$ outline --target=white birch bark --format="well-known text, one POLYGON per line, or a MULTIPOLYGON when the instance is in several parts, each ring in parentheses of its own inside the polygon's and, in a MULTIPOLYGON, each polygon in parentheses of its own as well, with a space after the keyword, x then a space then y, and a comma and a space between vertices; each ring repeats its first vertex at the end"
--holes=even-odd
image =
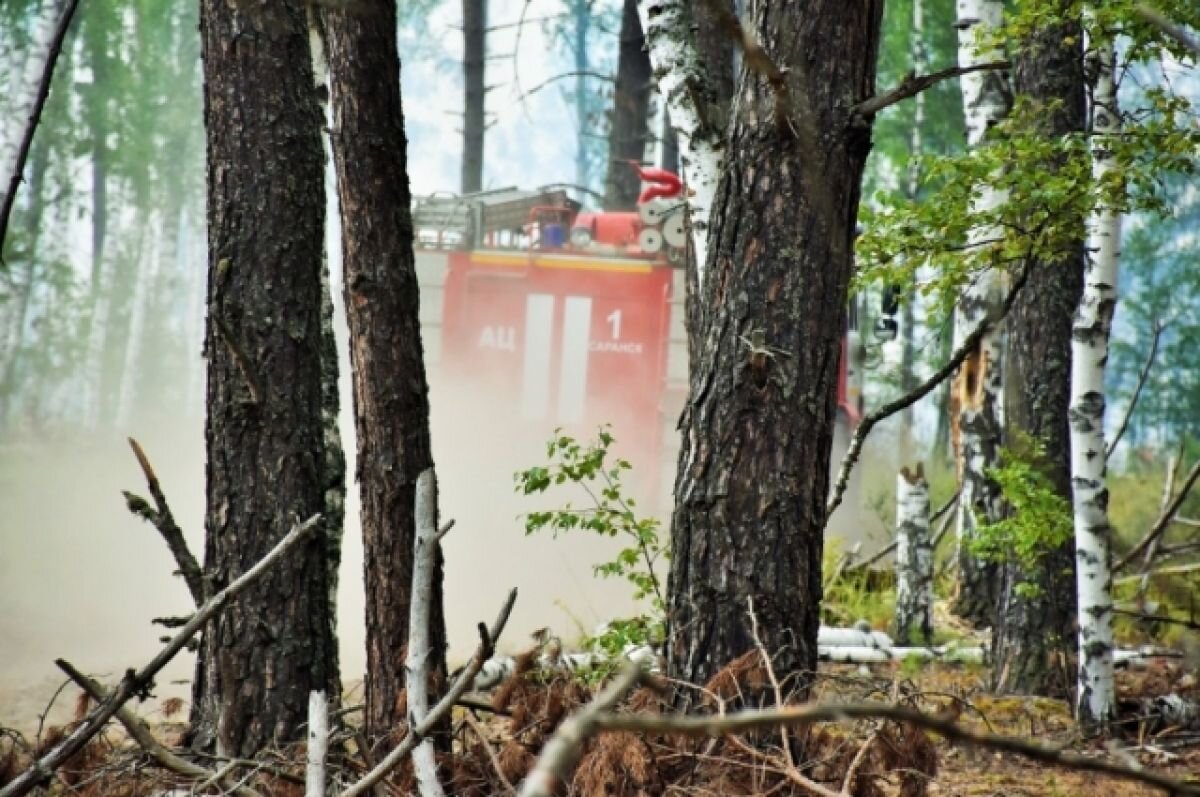
MULTIPOLYGON (((978 610, 977 590, 983 577, 977 560, 965 550, 982 520, 999 519, 1001 496, 984 472, 997 464, 1000 433, 1003 426, 1002 329, 997 327, 982 338, 978 356, 968 368, 974 368, 976 379, 966 379, 967 370, 961 371, 956 386, 960 399, 958 425, 960 436, 958 455, 962 493, 959 504, 958 523, 959 560, 962 589, 959 606, 969 611, 978 610)), ((984 70, 960 77, 969 147, 980 146, 989 129, 1007 115, 1012 101, 1005 72, 984 70)), ((1003 0, 958 0, 957 13, 960 67, 968 67, 1001 59, 1004 53, 979 45, 979 37, 1001 26, 1003 15, 1003 0)), ((977 328, 1000 299, 1000 275, 990 269, 979 275, 964 291, 956 308, 954 346, 958 347, 969 332, 977 328)), ((973 213, 989 214, 1006 200, 1005 194, 986 184, 979 187, 971 205, 973 213)), ((998 231, 989 225, 978 225, 970 231, 968 244, 975 248, 996 237, 998 231)))
POLYGON ((895 637, 902 644, 932 644, 933 572, 933 549, 929 525, 930 504, 929 485, 919 465, 915 472, 903 468, 897 477, 896 581, 896 604, 894 616, 895 637))
POLYGON ((8 191, 9 180, 15 168, 20 141, 36 100, 37 91, 49 54, 50 45, 65 0, 43 0, 34 8, 35 20, 32 37, 27 49, 22 68, 12 76, 18 80, 11 85, 12 93, 6 111, 0 138, 0 176, 3 180, 3 190, 8 191))
POLYGON ((678 137, 680 163, 685 181, 691 235, 696 262, 698 286, 702 287, 706 262, 709 219, 724 161, 724 128, 713 109, 701 106, 702 98, 716 96, 692 38, 685 0, 640 0, 638 9, 658 91, 663 99, 678 137))
MULTIPOLYGON (((428 678, 428 664, 432 651, 429 634, 438 533, 436 483, 433 469, 426 469, 418 478, 415 503, 416 529, 412 591, 410 608, 408 653, 406 660, 408 723, 410 728, 415 728, 424 720, 429 711, 428 678)), ((445 797, 437 775, 437 769, 432 738, 425 738, 412 752, 414 771, 422 797, 445 797)))
MULTIPOLYGON (((1104 724, 1114 713, 1111 540, 1112 532, 1107 510, 1104 376, 1115 305, 1121 229, 1121 214, 1108 203, 1100 201, 1088 221, 1088 259, 1085 269, 1085 286, 1073 324, 1070 417, 1070 437, 1074 524, 1076 537, 1079 643, 1078 720, 1087 725, 1104 724)), ((1110 142, 1121 131, 1114 73, 1115 55, 1112 43, 1105 43, 1096 55, 1097 78, 1093 92, 1092 123, 1093 177, 1098 186, 1110 180, 1116 166, 1110 142)))
POLYGON ((328 726, 328 704, 323 691, 312 691, 309 698, 305 797, 324 797, 326 790, 326 761, 329 735, 328 726))

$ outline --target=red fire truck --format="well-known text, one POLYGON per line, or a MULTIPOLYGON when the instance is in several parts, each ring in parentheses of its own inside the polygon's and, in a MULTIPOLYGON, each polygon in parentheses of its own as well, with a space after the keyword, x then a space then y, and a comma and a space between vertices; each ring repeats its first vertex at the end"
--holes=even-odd
MULTIPOLYGON (((669 501, 678 444, 674 428, 686 396, 688 359, 684 326, 682 257, 686 240, 677 179, 658 170, 645 170, 642 177, 652 182, 635 213, 587 213, 562 190, 523 191, 506 189, 471 195, 421 198, 414 202, 418 273, 422 284, 424 335, 435 378, 443 378, 478 397, 478 406, 507 432, 532 434, 545 441, 555 427, 589 438, 600 424, 611 423, 622 452, 640 474, 652 474, 649 490, 660 500, 669 501)), ((861 409, 856 314, 852 312, 839 372, 840 438, 859 420, 861 409)))

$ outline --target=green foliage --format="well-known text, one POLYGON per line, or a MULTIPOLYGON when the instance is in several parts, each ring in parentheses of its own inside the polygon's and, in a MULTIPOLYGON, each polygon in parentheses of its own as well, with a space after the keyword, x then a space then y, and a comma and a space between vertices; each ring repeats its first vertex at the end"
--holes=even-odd
POLYGON ((554 534, 581 531, 623 540, 626 544, 612 560, 595 565, 594 570, 600 576, 622 578, 632 586, 636 601, 650 597, 655 610, 661 614, 665 605, 663 591, 654 565, 668 556, 667 546, 660 536, 660 522, 655 518, 638 516, 636 500, 628 496, 621 477, 632 468, 628 461, 613 456, 611 450, 615 441, 609 426, 600 427, 595 441, 582 443, 558 429, 547 445, 548 464, 527 469, 516 474, 517 490, 524 495, 545 493, 551 486, 576 485, 584 490, 589 502, 589 506, 577 507, 569 502, 559 509, 532 512, 525 516, 526 535, 548 530, 554 534))
MULTIPOLYGON (((1186 98, 1159 87, 1141 92, 1136 104, 1123 109, 1121 136, 1104 144, 1113 152, 1115 167, 1100 184, 1093 179, 1091 144, 1084 133, 1058 138, 1046 136, 1040 126, 1048 109, 1019 97, 1009 115, 991 129, 982 145, 961 153, 925 155, 921 160, 923 197, 915 198, 898 189, 878 189, 863 208, 861 220, 866 230, 857 243, 859 290, 874 282, 889 282, 930 297, 945 311, 949 310, 965 285, 986 269, 1016 270, 1031 257, 1050 262, 1078 237, 1082 222, 1097 206, 1112 206, 1124 212, 1166 213, 1162 182, 1170 174, 1194 174, 1200 145, 1200 131, 1193 123, 1193 107, 1186 98), (982 210, 977 203, 987 188, 1001 192, 1005 199, 992 209, 982 210), (971 230, 988 230, 985 241, 969 240, 971 230)), ((1133 35, 1117 74, 1124 74, 1130 65, 1171 48, 1161 37, 1136 20, 1129 2, 1108 6, 1090 25, 1091 42, 1107 41, 1120 34, 1133 35)), ((997 34, 1000 44, 1023 41, 1034 28, 1048 25, 1080 13, 1081 5, 1022 0, 997 34)))
MULTIPOLYGON (((1007 516, 997 523, 982 525, 974 539, 969 543, 973 552, 982 559, 997 562, 1015 562, 1027 573, 1034 572, 1046 555, 1067 543, 1073 535, 1072 509, 1069 499, 1058 492, 1045 473, 1045 454, 1040 442, 1027 438, 1001 451, 1000 465, 987 472, 999 485, 1010 510, 1007 516)), ((1016 591, 1031 597, 1037 594, 1039 586, 1032 582, 1017 584, 1016 591)))
POLYGON ((847 570, 833 580, 842 557, 841 540, 827 540, 823 554, 822 572, 828 576, 823 586, 821 610, 823 622, 832 625, 846 626, 864 620, 874 628, 884 628, 890 623, 895 607, 895 588, 891 572, 862 569, 847 570))

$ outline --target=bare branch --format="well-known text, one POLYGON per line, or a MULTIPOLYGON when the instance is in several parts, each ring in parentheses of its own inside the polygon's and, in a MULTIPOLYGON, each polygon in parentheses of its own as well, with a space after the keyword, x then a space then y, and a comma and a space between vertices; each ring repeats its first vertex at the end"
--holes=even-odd
POLYGON ((257 563, 198 609, 189 621, 153 659, 139 671, 129 670, 107 700, 97 706, 85 720, 65 739, 34 763, 24 772, 0 790, 0 797, 16 797, 27 793, 49 779, 54 771, 80 750, 132 696, 144 694, 152 685, 154 676, 174 658, 203 626, 224 609, 230 600, 252 583, 317 526, 321 516, 317 514, 297 525, 257 563))
POLYGON ((186 583, 196 607, 203 605, 206 591, 201 567, 189 548, 183 533, 174 518, 157 476, 141 446, 133 437, 127 439, 145 477, 148 489, 155 503, 156 510, 151 510, 144 500, 128 492, 123 493, 130 511, 152 523, 167 544, 186 583))
POLYGON ((1006 60, 1001 60, 964 67, 957 66, 924 75, 909 74, 896 86, 890 90, 861 102, 852 109, 852 118, 861 123, 865 123, 876 114, 886 108, 912 97, 945 80, 980 71, 1011 69, 1012 63, 1006 60))
POLYGON ((1169 526, 1172 518, 1183 502, 1200 476, 1200 459, 1198 459, 1188 473, 1180 490, 1163 510, 1151 528, 1141 540, 1113 566, 1114 572, 1127 566, 1160 536, 1169 526))
POLYGON ((45 66, 38 87, 34 104, 26 125, 9 180, 9 185, 0 208, 0 254, 2 252, 9 222, 24 169, 32 144, 34 135, 39 124, 50 90, 54 71, 67 33, 80 0, 70 0, 62 13, 50 44, 45 66))
POLYGON ((553 76, 545 80, 519 95, 514 102, 521 103, 530 96, 555 83, 562 80, 575 77, 587 77, 608 82, 613 82, 613 77, 607 74, 591 70, 578 70, 561 73, 553 76))
POLYGON ((479 623, 481 642, 467 666, 462 671, 446 693, 429 712, 423 722, 410 730, 403 740, 380 762, 360 780, 341 793, 341 797, 359 797, 371 793, 373 788, 413 750, 437 725, 467 691, 483 664, 494 653, 494 645, 506 625, 517 596, 516 588, 510 591, 500 612, 490 629, 479 623))
POLYGON ((833 493, 827 503, 825 524, 841 503, 848 485, 850 473, 859 458, 865 438, 874 426, 894 414, 912 405, 931 392, 946 379, 951 376, 977 347, 984 336, 1008 315, 1028 277, 1029 268, 1025 267, 1020 273, 1000 308, 984 318, 940 369, 909 393, 888 403, 869 413, 861 420, 852 437, 847 451, 840 466, 833 493))
POLYGON ((611 683, 590 702, 567 718, 559 727, 543 749, 534 768, 528 774, 521 787, 520 797, 551 797, 558 793, 558 783, 566 777, 577 761, 585 741, 599 729, 598 723, 641 679, 643 672, 639 665, 631 663, 624 667, 611 683))
POLYGON ((1188 31, 1148 4, 1143 4, 1135 7, 1135 12, 1144 20, 1192 52, 1196 57, 1200 59, 1200 42, 1188 31))
POLYGON ((591 719, 588 730, 678 734, 696 737, 724 737, 735 734, 778 727, 782 725, 797 726, 829 721, 844 721, 873 718, 905 723, 936 733, 949 741, 1015 754, 1034 760, 1075 770, 1103 774, 1156 787, 1176 795, 1200 795, 1200 786, 1148 770, 1108 761, 1020 738, 983 732, 958 724, 952 720, 910 709, 881 703, 789 706, 762 710, 748 710, 725 716, 596 713, 591 719))
MULTIPOLYGON (((860 564, 854 566, 852 570, 861 570, 869 567, 897 549, 897 542, 894 538, 893 541, 860 564)), ((930 517, 930 524, 936 522, 952 508, 957 502, 962 490, 956 490, 954 494, 937 510, 930 517)), ((931 543, 935 550, 947 526, 943 525, 931 543)))
POLYGON ((1139 378, 1124 415, 1112 440, 1108 445, 1106 452, 1106 460, 1111 457, 1127 429, 1155 360, 1160 342, 1161 336, 1167 325, 1163 321, 1155 320, 1153 328, 1153 334, 1151 346, 1145 362, 1139 374, 1139 378))
MULTIPOLYGON (((224 770, 215 772, 178 756, 156 740, 150 731, 136 715, 125 706, 121 706, 115 713, 115 717, 124 727, 131 738, 153 759, 162 767, 179 775, 208 784, 218 783, 225 774, 224 770)), ((98 704, 104 704, 110 696, 102 686, 78 670, 66 660, 60 659, 55 664, 98 704)), ((241 786, 232 791, 239 797, 262 797, 259 793, 247 787, 241 786)))

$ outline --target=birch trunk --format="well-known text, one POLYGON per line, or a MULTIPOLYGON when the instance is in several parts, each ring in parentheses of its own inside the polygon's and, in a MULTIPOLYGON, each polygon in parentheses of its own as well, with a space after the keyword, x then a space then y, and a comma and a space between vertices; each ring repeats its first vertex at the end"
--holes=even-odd
POLYGON ((640 0, 638 9, 659 93, 663 97, 677 136, 679 158, 687 188, 690 231, 695 258, 698 287, 702 288, 707 255, 709 222, 725 158, 724 112, 706 100, 717 96, 709 71, 699 55, 690 31, 690 23, 687 0, 640 0))
MULTIPOLYGON (((902 304, 901 330, 902 342, 900 373, 900 394, 909 394, 916 386, 916 294, 902 304)), ((909 160, 905 193, 910 201, 916 201, 919 193, 921 172, 919 159, 923 151, 923 129, 926 119, 926 101, 925 92, 919 92, 912 100, 914 111, 913 121, 909 136, 909 160)), ((923 0, 913 0, 910 48, 911 69, 916 74, 928 73, 928 54, 925 40, 924 7, 923 0)), ((900 462, 908 462, 912 454, 914 443, 914 407, 908 407, 902 411, 900 422, 900 462)))
POLYGON ((930 509, 929 485, 924 476, 923 468, 919 463, 914 471, 904 467, 897 477, 896 581, 895 637, 901 645, 929 645, 932 641, 933 571, 933 548, 930 533, 929 515, 930 509))
POLYGON ((14 77, 19 76, 19 82, 14 85, 11 105, 7 106, 0 138, 0 177, 3 190, 7 191, 10 177, 15 169, 21 138, 36 101, 38 86, 49 56, 51 43, 61 11, 65 5, 64 0, 42 0, 36 7, 33 34, 23 61, 23 68, 14 71, 14 77))
MULTIPOLYGON (((955 609, 961 616, 979 625, 990 624, 994 596, 993 567, 984 564, 969 552, 969 544, 981 523, 998 520, 1002 509, 1001 491, 987 475, 985 470, 997 464, 1002 424, 1002 330, 997 328, 987 334, 956 375, 951 409, 957 416, 957 438, 956 445, 962 493, 960 502, 958 530, 960 581, 955 609)), ((984 141, 988 130, 1008 113, 1012 101, 1005 72, 986 70, 962 76, 961 80, 968 144, 974 148, 984 141)), ((1003 54, 979 45, 979 37, 1001 26, 1004 3, 1000 0, 961 0, 958 4, 959 66, 967 67, 1000 59, 1003 54)), ((974 330, 999 301, 1000 279, 991 269, 979 275, 964 292, 955 310, 955 348, 970 330, 974 330)), ((972 203, 972 211, 985 214, 1006 201, 1003 193, 986 184, 980 187, 972 203)), ((997 236, 996 230, 981 226, 972 229, 968 243, 974 248, 997 236)))
MULTIPOLYGON (((1111 205, 1101 200, 1088 223, 1089 259, 1085 267, 1084 290, 1074 321, 1072 347, 1070 434, 1074 520, 1076 539, 1079 642, 1078 720, 1087 725, 1103 724, 1114 715, 1111 543, 1112 531, 1107 514, 1106 461, 1103 423, 1105 407, 1104 379, 1116 294, 1121 227, 1120 213, 1111 205)), ((1093 178, 1100 187, 1111 182, 1116 165, 1110 143, 1121 131, 1114 73, 1115 53, 1111 43, 1105 43, 1096 55, 1097 79, 1093 90, 1092 127, 1093 178)))

